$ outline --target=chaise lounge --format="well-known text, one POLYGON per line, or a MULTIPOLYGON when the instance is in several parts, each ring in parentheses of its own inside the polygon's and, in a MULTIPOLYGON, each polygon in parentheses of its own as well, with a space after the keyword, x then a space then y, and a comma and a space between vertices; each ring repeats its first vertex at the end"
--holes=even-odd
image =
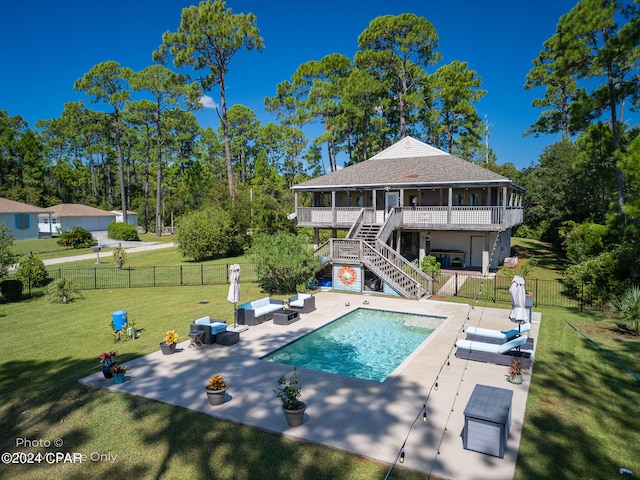
POLYGON ((523 368, 529 368, 532 361, 532 350, 519 350, 518 347, 526 346, 527 338, 525 334, 508 342, 501 344, 495 344, 464 339, 460 339, 456 341, 456 345, 457 349, 455 355, 456 357, 469 360, 478 361, 500 365, 509 366, 513 359, 519 359, 523 368))
MULTIPOLYGON (((520 329, 515 328, 510 330, 497 330, 478 327, 468 327, 466 330, 466 340, 497 344, 502 344, 530 331, 531 325, 528 321, 522 325, 520 329)), ((533 349, 533 339, 529 338, 527 342, 533 349)))
POLYGON ((313 295, 306 293, 299 293, 296 295, 288 299, 289 309, 297 311, 300 313, 308 313, 315 310, 315 298, 313 295))

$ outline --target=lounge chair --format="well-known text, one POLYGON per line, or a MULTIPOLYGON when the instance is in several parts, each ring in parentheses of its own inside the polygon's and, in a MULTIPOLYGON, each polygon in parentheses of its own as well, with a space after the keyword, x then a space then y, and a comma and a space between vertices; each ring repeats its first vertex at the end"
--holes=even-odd
POLYGON ((508 342, 501 344, 495 344, 464 339, 460 339, 456 341, 456 357, 470 360, 509 366, 513 359, 521 359, 521 365, 525 368, 529 368, 532 360, 532 350, 520 350, 519 347, 526 347, 527 335, 522 335, 508 342))
MULTIPOLYGON (((488 343, 501 344, 514 339, 520 335, 529 332, 531 325, 529 322, 524 323, 520 329, 515 328, 510 330, 497 330, 478 327, 468 327, 466 330, 466 339, 472 341, 478 341, 488 343)), ((529 338, 527 342, 533 349, 533 339, 529 338)))

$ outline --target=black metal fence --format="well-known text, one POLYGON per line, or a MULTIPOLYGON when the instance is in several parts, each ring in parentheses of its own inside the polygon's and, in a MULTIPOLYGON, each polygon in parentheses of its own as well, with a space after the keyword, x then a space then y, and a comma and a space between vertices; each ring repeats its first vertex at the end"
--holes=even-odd
MULTIPOLYGON (((72 268, 66 267, 48 268, 49 278, 53 281, 62 278, 72 281, 81 290, 163 287, 172 286, 185 286, 229 284, 229 264, 198 264, 192 265, 137 267, 119 269, 115 268, 72 268)), ((257 274, 252 263, 239 263, 241 269, 240 282, 245 283, 258 282, 257 274)), ((30 296, 41 292, 43 288, 32 288, 27 281, 24 287, 24 293, 30 296)))
MULTIPOLYGON (((434 287, 434 294, 445 296, 456 296, 484 302, 511 304, 511 297, 509 292, 512 282, 512 278, 495 276, 471 276, 457 272, 450 276, 440 275, 435 283, 439 286, 434 287)), ((546 280, 527 278, 525 282, 525 288, 527 292, 532 294, 534 307, 564 307, 584 309, 603 309, 601 305, 582 295, 578 297, 568 295, 565 287, 560 280, 546 280)))
MULTIPOLYGON (((49 276, 52 281, 61 278, 73 281, 80 290, 185 286, 229 284, 229 264, 197 264, 195 265, 137 267, 119 269, 115 268, 72 268, 66 267, 48 268, 49 276)), ((511 304, 511 299, 509 292, 512 280, 506 277, 490 276, 472 276, 456 272, 450 275, 434 275, 434 294, 441 296, 456 296, 467 299, 499 304, 511 304)), ((583 296, 577 298, 567 295, 563 284, 557 280, 528 279, 524 288, 533 295, 534 307, 565 307, 597 309, 602 308, 583 296)), ((253 263, 241 263, 240 283, 253 283, 259 280, 253 263)), ((28 296, 42 293, 44 288, 32 288, 27 282, 24 286, 24 294, 28 296)))

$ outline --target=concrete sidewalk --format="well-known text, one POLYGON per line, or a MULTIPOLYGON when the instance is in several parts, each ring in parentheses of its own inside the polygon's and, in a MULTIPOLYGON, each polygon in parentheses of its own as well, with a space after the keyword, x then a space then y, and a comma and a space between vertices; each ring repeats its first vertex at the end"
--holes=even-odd
MULTIPOLYGON (((241 341, 233 346, 211 345, 201 348, 187 348, 188 342, 182 342, 174 355, 163 355, 158 351, 127 363, 127 382, 117 385, 98 373, 79 380, 85 385, 143 396, 304 441, 322 444, 391 465, 396 462, 403 446, 405 453, 404 464, 396 463, 396 468, 408 468, 443 478, 508 480, 513 478, 520 440, 531 372, 525 371, 523 385, 513 385, 507 381, 507 367, 464 360, 455 357, 455 342, 469 325, 500 329, 512 328, 508 310, 426 300, 416 301, 370 295, 362 296, 319 291, 316 295, 317 309, 291 325, 281 326, 266 322, 241 333, 241 341), (448 317, 430 337, 383 382, 366 381, 302 368, 297 369, 303 398, 308 405, 303 425, 294 429, 287 426, 278 401, 272 393, 279 375, 291 373, 291 367, 261 360, 264 355, 358 307, 443 316, 448 317), (513 391, 511 427, 504 459, 464 449, 461 436, 464 426, 464 410, 476 383, 513 391), (204 390, 208 377, 220 372, 229 385, 224 405, 213 407, 208 404, 204 390), (425 404, 429 421, 421 420, 425 404)), ((541 318, 539 313, 534 313, 530 336, 537 338, 541 318)), ((186 334, 191 319, 185 319, 181 327, 186 334)))
MULTIPOLYGON (((152 250, 168 248, 176 246, 175 243, 162 243, 140 242, 122 242, 128 244, 135 244, 140 246, 131 246, 123 245, 127 253, 133 253, 152 250), (145 243, 142 246, 141 243, 145 243)), ((92 253, 90 254, 83 254, 74 256, 70 256, 44 260, 43 261, 45 265, 53 265, 85 260, 97 259, 96 253, 92 253)), ((105 254, 110 258, 110 251, 105 254)))

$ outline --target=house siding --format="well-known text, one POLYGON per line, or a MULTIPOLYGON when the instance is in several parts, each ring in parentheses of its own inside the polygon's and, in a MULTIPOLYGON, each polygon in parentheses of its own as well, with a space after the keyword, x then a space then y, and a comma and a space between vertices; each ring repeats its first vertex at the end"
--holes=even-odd
POLYGON ((38 226, 38 213, 0 213, 0 223, 4 223, 7 228, 9 233, 17 240, 37 239, 39 235, 38 226))

